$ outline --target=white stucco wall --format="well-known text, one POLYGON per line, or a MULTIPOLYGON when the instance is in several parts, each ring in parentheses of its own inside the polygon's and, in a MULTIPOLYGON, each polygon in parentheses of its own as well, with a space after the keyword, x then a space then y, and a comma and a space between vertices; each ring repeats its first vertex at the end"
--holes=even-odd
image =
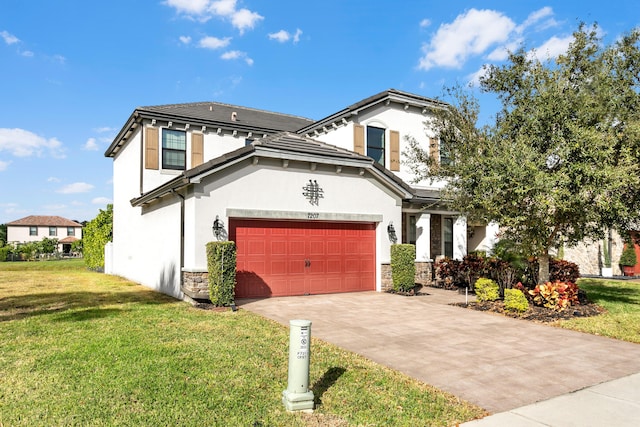
MULTIPOLYGON (((172 197, 143 212, 143 208, 131 206, 130 200, 140 196, 140 179, 141 133, 138 129, 116 156, 114 160, 113 186, 114 190, 113 205, 114 212, 112 258, 112 273, 121 276, 177 298, 181 298, 180 283, 180 208, 179 199, 172 197)), ((146 175, 147 179, 152 175, 146 175)))
POLYGON ((425 123, 431 116, 427 113, 423 114, 421 109, 417 107, 410 107, 405 110, 403 106, 392 102, 388 106, 378 104, 360 113, 345 124, 340 124, 335 128, 331 126, 325 126, 326 132, 319 132, 310 136, 316 139, 350 150, 354 149, 353 142, 353 124, 356 123, 365 126, 373 126, 385 129, 385 167, 390 168, 390 130, 399 131, 401 159, 400 171, 393 172, 404 181, 416 187, 427 188, 442 188, 443 182, 430 182, 425 180, 412 184, 415 174, 404 162, 405 158, 403 154, 408 147, 405 137, 412 137, 419 142, 422 148, 429 152, 428 145, 429 141, 428 137, 434 135, 429 132, 425 123))
POLYGON ((228 209, 239 210, 255 210, 285 213, 321 213, 324 217, 332 215, 339 219, 345 215, 366 216, 379 215, 382 219, 376 229, 376 241, 377 289, 381 290, 381 279, 380 264, 390 261, 390 244, 387 233, 387 226, 390 220, 395 224, 401 224, 401 198, 383 187, 366 172, 364 176, 358 175, 358 170, 346 168, 337 174, 335 167, 318 165, 316 171, 311 171, 308 163, 290 162, 286 169, 279 161, 261 159, 257 165, 246 163, 233 168, 215 177, 206 178, 194 188, 194 192, 187 197, 186 208, 185 252, 185 270, 206 271, 206 257, 205 246, 207 242, 214 240, 211 227, 217 214, 228 229, 229 224, 228 209), (302 188, 310 179, 316 180, 322 189, 324 196, 315 207, 302 195, 302 188))

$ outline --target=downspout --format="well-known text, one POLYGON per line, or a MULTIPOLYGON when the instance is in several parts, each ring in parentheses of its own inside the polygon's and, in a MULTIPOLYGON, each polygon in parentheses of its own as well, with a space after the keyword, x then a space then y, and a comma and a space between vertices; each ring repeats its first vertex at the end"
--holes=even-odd
POLYGON ((180 289, 182 290, 184 280, 183 279, 184 257, 184 240, 185 220, 184 222, 185 214, 185 197, 171 188, 171 193, 176 196, 180 198, 180 270, 180 289))

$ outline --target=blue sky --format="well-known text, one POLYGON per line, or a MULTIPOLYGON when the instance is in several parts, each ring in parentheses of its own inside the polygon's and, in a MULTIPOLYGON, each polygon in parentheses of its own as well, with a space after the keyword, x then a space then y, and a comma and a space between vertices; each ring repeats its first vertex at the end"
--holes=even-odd
MULTIPOLYGON (((205 101, 223 102, 320 119, 376 93, 393 88, 431 97, 441 96, 443 85, 465 84, 477 77, 484 64, 503 62, 506 51, 522 44, 550 57, 563 52, 579 22, 598 23, 607 44, 640 24, 640 10, 634 1, 416 1, 277 0, 113 0, 105 1, 55 0, 1 0, 0 5, 0 224, 31 215, 57 215, 77 220, 90 220, 112 200, 112 161, 102 154, 136 106, 205 101)), ((480 98, 484 120, 495 112, 495 103, 487 96, 480 98)))

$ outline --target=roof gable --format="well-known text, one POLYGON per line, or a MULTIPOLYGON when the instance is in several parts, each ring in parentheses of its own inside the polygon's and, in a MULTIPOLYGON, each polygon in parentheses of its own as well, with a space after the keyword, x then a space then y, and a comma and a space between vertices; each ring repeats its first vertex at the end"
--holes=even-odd
POLYGON ((130 201, 133 206, 139 206, 150 202, 176 190, 187 186, 230 165, 252 157, 268 157, 286 160, 297 160, 346 166, 357 167, 368 170, 372 174, 405 197, 409 197, 411 189, 394 175, 378 165, 374 160, 369 157, 319 141, 299 135, 287 132, 283 132, 269 137, 258 140, 249 145, 223 155, 182 173, 170 181, 130 201))
POLYGON ((400 104, 406 109, 413 107, 419 109, 424 115, 430 110, 437 108, 446 108, 447 104, 437 100, 394 89, 389 89, 355 103, 333 114, 304 127, 298 129, 297 133, 302 134, 307 134, 323 127, 342 121, 346 124, 346 120, 350 120, 353 116, 357 116, 361 111, 375 107, 379 105, 388 105, 391 103, 400 104))

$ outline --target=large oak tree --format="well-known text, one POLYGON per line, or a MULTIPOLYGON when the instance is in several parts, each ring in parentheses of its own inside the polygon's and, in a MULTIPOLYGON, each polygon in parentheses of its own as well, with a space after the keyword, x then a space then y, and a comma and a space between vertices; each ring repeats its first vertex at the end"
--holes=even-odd
POLYGON ((446 179, 448 183, 444 191, 452 206, 470 218, 499 222, 503 237, 518 242, 529 254, 538 256, 540 263, 539 281, 548 281, 549 250, 563 245, 572 246, 586 238, 600 239, 610 227, 626 231, 640 216, 640 30, 633 30, 611 45, 603 45, 596 26, 588 28, 580 24, 566 53, 554 59, 541 60, 523 48, 510 54, 504 66, 488 66, 480 80, 480 89, 496 96, 502 105, 492 124, 478 127, 479 103, 470 90, 458 87, 447 89, 451 108, 438 110, 429 126, 435 129, 442 150, 448 151, 451 161, 440 165, 415 139, 410 139, 410 148, 406 153, 408 162, 421 178, 446 179))

